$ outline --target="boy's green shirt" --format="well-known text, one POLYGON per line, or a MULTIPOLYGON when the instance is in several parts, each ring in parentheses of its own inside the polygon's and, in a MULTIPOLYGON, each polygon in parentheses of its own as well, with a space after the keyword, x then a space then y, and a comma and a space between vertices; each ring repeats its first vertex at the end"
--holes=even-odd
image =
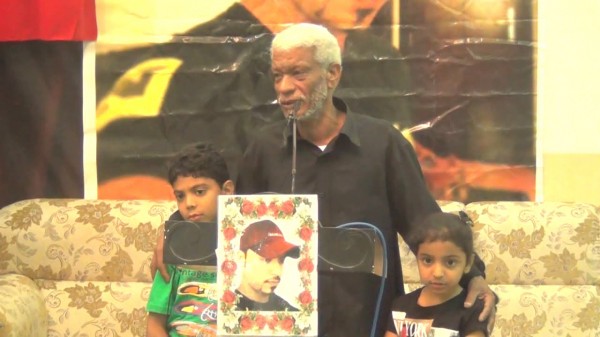
POLYGON ((170 276, 170 282, 165 282, 159 272, 156 273, 147 305, 147 312, 162 314, 167 316, 167 330, 170 336, 176 337, 185 336, 216 336, 217 298, 216 278, 216 266, 179 266, 167 265, 170 276))

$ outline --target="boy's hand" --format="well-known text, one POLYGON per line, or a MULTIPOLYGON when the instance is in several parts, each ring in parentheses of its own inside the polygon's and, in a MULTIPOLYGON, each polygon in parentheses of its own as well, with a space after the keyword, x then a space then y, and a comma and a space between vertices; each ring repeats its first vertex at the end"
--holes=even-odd
POLYGON ((494 327, 496 310, 495 311, 496 300, 496 296, 490 288, 484 278, 480 276, 476 276, 469 283, 467 296, 464 305, 467 308, 471 307, 477 298, 483 299, 484 303, 484 307, 479 317, 479 321, 483 321, 489 317, 488 326, 488 331, 490 335, 494 327))
POLYGON ((165 265, 163 261, 164 239, 164 226, 161 226, 158 230, 157 243, 155 247, 151 262, 151 275, 154 280, 157 269, 165 281, 168 282, 170 281, 170 276, 165 265))

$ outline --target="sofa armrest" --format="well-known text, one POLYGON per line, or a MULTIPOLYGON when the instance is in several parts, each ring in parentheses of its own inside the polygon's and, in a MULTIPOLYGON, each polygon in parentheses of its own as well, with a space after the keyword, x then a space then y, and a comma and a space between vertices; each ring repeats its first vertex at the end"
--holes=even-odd
POLYGON ((3 300, 0 301, 0 336, 7 337, 21 337, 26 336, 39 337, 43 337, 47 336, 48 316, 41 291, 34 281, 27 277, 19 274, 5 274, 0 276, 0 296, 3 300))

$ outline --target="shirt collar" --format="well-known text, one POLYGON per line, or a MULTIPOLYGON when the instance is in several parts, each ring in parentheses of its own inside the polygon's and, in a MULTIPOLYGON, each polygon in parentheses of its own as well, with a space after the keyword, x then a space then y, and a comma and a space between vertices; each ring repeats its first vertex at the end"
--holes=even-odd
MULTIPOLYGON (((357 146, 360 146, 360 138, 357 129, 357 122, 355 116, 347 106, 345 102, 337 97, 333 97, 333 103, 336 109, 346 114, 346 119, 339 133, 344 135, 353 143, 357 146)), ((287 123, 287 125, 283 131, 283 142, 282 146, 286 147, 290 141, 291 143, 292 133, 292 123, 287 123)))

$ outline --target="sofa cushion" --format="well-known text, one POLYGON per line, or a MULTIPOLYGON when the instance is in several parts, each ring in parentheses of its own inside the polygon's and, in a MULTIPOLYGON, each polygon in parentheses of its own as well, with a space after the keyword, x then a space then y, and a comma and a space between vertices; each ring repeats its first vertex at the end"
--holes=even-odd
POLYGON ((536 336, 541 337, 552 336, 597 337, 600 332, 599 320, 600 314, 600 288, 595 286, 541 285, 491 285, 492 289, 502 298, 497 307, 497 312, 494 336, 536 336))
POLYGON ((146 336, 146 312, 145 307, 151 287, 151 283, 141 282, 107 282, 36 280, 40 287, 48 312, 48 337, 79 336, 103 336, 142 337, 146 336))
POLYGON ((0 276, 0 336, 5 337, 46 337, 48 325, 47 318, 47 311, 43 300, 41 291, 35 283, 27 277, 19 274, 5 274, 0 276))

